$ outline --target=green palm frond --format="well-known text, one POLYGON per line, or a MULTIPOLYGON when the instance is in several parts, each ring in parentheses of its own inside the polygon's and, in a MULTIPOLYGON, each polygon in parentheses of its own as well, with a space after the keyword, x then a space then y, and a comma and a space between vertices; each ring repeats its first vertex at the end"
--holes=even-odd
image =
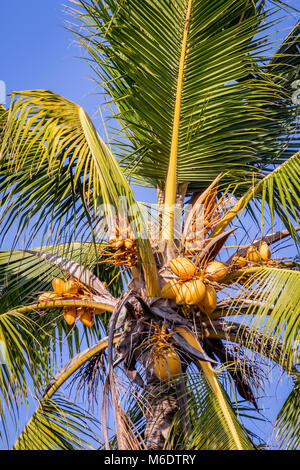
POLYGON ((276 435, 276 439, 280 447, 285 446, 285 449, 290 450, 299 450, 300 446, 300 412, 299 408, 300 392, 300 379, 299 374, 294 377, 294 386, 291 392, 287 398, 277 417, 275 427, 277 431, 276 435))
MULTIPOLYGON (((62 359, 63 350, 71 357, 81 349, 79 330, 77 325, 73 328, 68 327, 63 319, 61 312, 57 307, 48 310, 48 314, 43 314, 34 306, 28 307, 20 311, 17 307, 35 301, 40 292, 52 290, 51 281, 54 277, 61 274, 60 268, 34 255, 20 250, 0 252, 0 283, 1 287, 0 334, 1 345, 4 350, 4 362, 0 370, 0 395, 9 415, 16 420, 21 403, 27 402, 31 382, 36 390, 40 390, 43 383, 49 379, 57 361, 62 359), (62 348, 66 337, 67 348, 62 348)), ((75 243, 50 247, 44 250, 71 257, 81 262, 86 262, 90 266, 97 258, 96 252, 94 258, 90 256, 90 251, 95 249, 92 243, 75 243)), ((97 317, 94 325, 89 334, 85 334, 87 345, 93 340, 99 340, 103 334, 103 322, 97 317)), ((107 270, 105 265, 97 265, 107 282, 115 276, 114 270, 107 270)), ((115 293, 119 293, 122 287, 119 280, 115 280, 111 286, 115 293)), ((6 426, 4 421, 2 425, 1 435, 5 434, 6 426)))
MULTIPOLYGON (((272 338, 272 348, 268 352, 267 357, 272 358, 272 356, 277 354, 277 345, 281 345, 280 352, 280 356, 276 358, 276 361, 288 370, 294 369, 295 348, 299 339, 300 329, 300 292, 299 288, 300 276, 300 271, 267 267, 260 268, 254 268, 254 273, 250 277, 244 286, 244 290, 242 296, 239 300, 238 308, 232 310, 232 314, 236 316, 242 315, 240 322, 240 333, 243 337, 243 327, 247 326, 250 327, 250 334, 248 330, 245 345, 251 349, 251 343, 255 343, 253 337, 258 331, 261 336, 260 352, 264 354, 264 350, 270 347, 269 339, 272 338), (255 301, 256 307, 254 310, 252 304, 255 301), (248 309, 243 309, 245 303, 248 309)), ((231 305, 235 305, 234 299, 231 305)))
MULTIPOLYGON (((190 435, 182 436, 182 441, 180 444, 180 448, 185 450, 189 449, 198 450, 236 450, 236 442, 225 420, 217 398, 202 375, 197 374, 192 370, 187 374, 188 384, 186 391, 188 403, 188 416, 191 421, 192 431, 190 435)), ((242 449, 245 450, 253 449, 253 444, 249 438, 246 431, 240 423, 232 406, 229 398, 224 389, 221 390, 226 400, 227 407, 230 412, 231 418, 234 424, 242 449)), ((174 425, 176 425, 176 419, 174 425)))
MULTIPOLYGON (((128 188, 125 180, 109 150, 99 136, 85 112, 80 106, 54 93, 44 90, 34 90, 16 93, 13 96, 1 142, 1 159, 10 168, 17 172, 23 169, 23 178, 27 176, 39 176, 41 171, 46 167, 47 173, 42 172, 42 176, 47 177, 57 182, 66 170, 70 189, 70 183, 72 179, 74 191, 82 178, 82 189, 87 201, 92 198, 95 206, 100 199, 106 204, 113 204, 116 208, 119 203, 118 196, 127 196, 128 188)), ((10 198, 14 195, 14 180, 5 190, 11 189, 10 198)), ((46 194, 49 199, 49 188, 46 194)))
MULTIPOLYGON (((132 191, 116 160, 97 132, 86 112, 78 105, 54 93, 43 90, 33 90, 15 93, 9 112, 1 142, 0 153, 1 159, 7 167, 21 173, 22 183, 30 181, 29 189, 31 196, 28 200, 24 199, 24 191, 21 195, 15 181, 9 182, 6 176, 3 186, 6 196, 3 201, 4 213, 2 221, 7 217, 10 226, 15 217, 22 216, 19 231, 23 231, 29 223, 29 215, 32 215, 32 203, 35 208, 33 214, 38 215, 40 210, 49 212, 49 207, 45 207, 44 197, 50 200, 50 208, 55 211, 55 217, 61 225, 65 220, 61 216, 61 207, 57 210, 52 196, 53 184, 59 182, 60 173, 57 169, 67 172, 73 185, 82 184, 81 193, 91 200, 94 207, 94 214, 98 225, 104 217, 111 230, 116 225, 116 216, 120 216, 119 212, 127 209, 122 207, 122 201, 131 212, 131 224, 136 235, 139 254, 150 296, 159 292, 156 268, 145 225, 132 191), (56 174, 48 189, 44 187, 41 200, 41 186, 37 186, 38 198, 32 188, 32 175, 39 177, 40 168, 46 169, 46 175, 56 174)), ((103 232, 97 227, 98 237, 103 238, 103 232)), ((35 225, 35 229, 39 228, 43 218, 40 218, 39 223, 35 225)), ((64 208, 66 203, 63 198, 62 204, 64 208)), ((86 216, 86 210, 81 213, 86 216)))
MULTIPOLYGON (((20 250, 6 251, 0 251, 0 270, 1 304, 0 311, 4 312, 14 307, 26 304, 35 300, 40 292, 52 290, 51 283, 53 278, 62 275, 62 271, 57 265, 30 253, 20 250)), ((92 243, 74 242, 75 243, 57 245, 39 248, 34 248, 33 251, 38 253, 42 250, 45 253, 50 253, 56 256, 61 256, 69 260, 75 261, 91 270, 95 270, 98 278, 104 280, 108 285, 117 273, 117 269, 113 267, 108 268, 104 263, 96 263, 103 260, 99 248, 92 243)), ((110 286, 111 293, 116 296, 120 295, 122 288, 119 277, 110 286)))
POLYGON ((39 410, 29 422, 24 430, 14 445, 13 450, 95 450, 103 444, 98 438, 96 432, 97 420, 85 410, 78 405, 57 394, 55 398, 44 400, 40 406, 39 410))
POLYGON ((289 87, 290 90, 293 90, 292 85, 293 81, 297 79, 299 75, 299 67, 300 67, 298 54, 299 56, 300 30, 300 21, 298 21, 294 27, 289 33, 274 55, 272 59, 269 64, 269 68, 270 72, 274 74, 277 80, 281 80, 286 88, 289 87))
POLYGON ((291 98, 258 64, 262 59, 260 50, 266 46, 262 39, 253 39, 258 32, 268 34, 267 15, 263 9, 264 2, 194 0, 162 2, 149 0, 143 2, 110 0, 100 3, 93 0, 79 0, 82 10, 72 12, 85 26, 78 30, 78 36, 89 52, 92 66, 99 77, 99 83, 107 93, 116 107, 116 115, 131 144, 127 159, 122 160, 128 174, 151 180, 161 185, 167 176, 174 140, 178 146, 175 157, 177 182, 193 182, 193 189, 205 186, 218 175, 220 168, 245 167, 250 163, 267 164, 287 140, 288 126, 294 109, 286 104, 291 102, 291 98), (176 99, 180 101, 180 117, 176 106, 176 99), (182 81, 178 79, 184 62, 182 81), (187 31, 186 43, 183 42, 187 31))
MULTIPOLYGON (((51 449, 64 449, 83 448, 84 445, 90 446, 91 438, 95 439, 95 435, 91 434, 91 430, 87 423, 96 421, 90 415, 81 409, 75 404, 60 398, 57 393, 61 386, 79 369, 94 356, 101 353, 107 348, 108 342, 108 337, 101 340, 95 345, 79 353, 70 360, 55 376, 49 383, 42 397, 39 405, 21 433, 14 446, 15 450, 28 449, 34 450, 51 449), (89 437, 89 444, 83 440, 79 436, 89 437)), ((116 335, 113 342, 117 341, 120 335, 116 335)))
MULTIPOLYGON (((215 396, 215 399, 218 404, 219 412, 219 417, 224 423, 230 436, 231 436, 233 448, 239 450, 243 450, 243 444, 239 434, 239 429, 236 422, 233 418, 231 408, 219 382, 215 371, 209 361, 200 359, 196 362, 194 361, 200 373, 203 373, 207 382, 215 396)), ((188 330, 182 327, 177 327, 176 331, 181 335, 194 350, 197 350, 203 354, 205 353, 203 348, 195 336, 188 330)))
POLYGON ((300 152, 298 152, 272 171, 267 172, 267 174, 254 172, 251 179, 248 183, 248 190, 227 212, 216 226, 212 233, 211 238, 223 232, 236 216, 240 216, 247 207, 249 203, 257 198, 261 198, 261 228, 263 232, 265 210, 265 206, 268 207, 273 224, 275 213, 279 216, 295 240, 299 240, 297 232, 294 228, 294 224, 299 225, 300 219, 300 205, 299 190, 300 186, 298 176, 300 169, 300 152))
MULTIPOLYGON (((166 436, 166 449, 179 450, 236 450, 236 441, 224 417, 219 401, 202 373, 198 373, 192 365, 181 377, 183 387, 178 387, 178 379, 172 380, 168 383, 168 387, 157 397, 158 402, 164 399, 164 391, 181 403, 180 408, 175 415, 166 436)), ((121 382, 125 391, 123 400, 126 405, 126 411, 138 434, 143 435, 145 423, 145 410, 150 405, 147 390, 138 390, 129 382, 121 382)), ((247 449, 253 449, 253 444, 249 433, 239 422, 239 406, 233 406, 226 392, 220 384, 223 393, 242 448, 247 449)), ((224 370, 218 370, 218 382, 223 374, 224 370)), ((155 426, 155 420, 152 425, 155 426)))
MULTIPOLYGON (((39 330, 39 340, 46 360, 49 354, 48 363, 54 363, 62 356, 63 338, 66 338, 70 357, 80 350, 79 323, 71 328, 67 325, 63 318, 60 307, 53 307, 46 310, 39 310, 36 306, 40 293, 52 290, 51 280, 56 276, 64 277, 65 273, 57 265, 39 257, 40 248, 35 248, 32 252, 33 254, 20 250, 0 252, 0 266, 1 304, 0 313, 14 312, 14 319, 18 317, 17 312, 27 316, 28 320, 33 322, 35 330, 39 330), (23 308, 20 312, 20 306, 32 306, 23 308)), ((118 297, 123 290, 123 284, 115 267, 108 266, 104 263, 94 264, 102 259, 100 253, 99 256, 93 243, 75 243, 44 247, 42 252, 54 254, 58 257, 64 257, 68 260, 76 261, 94 271, 101 279, 107 283, 112 294, 118 297)), ((107 327, 110 315, 95 316, 95 323, 86 336, 87 345, 93 340, 98 340, 103 334, 103 327, 107 327)), ((25 344, 31 340, 22 329, 20 333, 25 344)))
POLYGON ((51 377, 51 370, 53 365, 48 355, 48 349, 44 343, 43 333, 37 334, 38 324, 26 315, 14 312, 0 313, 0 348, 1 352, 0 371, 0 400, 1 404, 0 423, 0 439, 3 439, 5 435, 9 434, 8 423, 5 417, 9 417, 15 423, 17 422, 20 406, 28 403, 31 393, 38 393, 42 389, 43 383, 51 377), (7 413, 3 413, 3 407, 7 413), (31 377, 30 382, 27 378, 31 377))
POLYGON ((29 234, 28 245, 36 235, 43 235, 49 244, 61 240, 71 239, 71 233, 75 231, 86 237, 95 229, 91 219, 90 213, 92 209, 83 192, 83 186, 80 179, 75 185, 72 169, 67 166, 62 166, 58 160, 54 161, 50 171, 47 161, 38 166, 34 163, 39 154, 44 157, 47 150, 41 136, 36 137, 26 129, 24 123, 16 119, 5 110, 5 122, 2 126, 0 136, 0 177, 1 205, 1 236, 4 237, 10 230, 13 223, 17 223, 18 227, 15 237, 16 243, 27 228, 29 228, 29 234), (11 153, 22 149, 17 145, 23 141, 24 159, 21 167, 14 167, 13 172, 11 158, 18 160, 18 156, 11 153), (13 133, 13 139, 6 130, 10 122, 10 129, 13 133))

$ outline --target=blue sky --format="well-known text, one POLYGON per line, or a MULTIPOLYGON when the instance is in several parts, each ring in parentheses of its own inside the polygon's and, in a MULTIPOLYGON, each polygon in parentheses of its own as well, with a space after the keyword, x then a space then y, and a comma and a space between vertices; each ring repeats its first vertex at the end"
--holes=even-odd
MULTIPOLYGON (((60 94, 84 107, 94 121, 102 136, 103 130, 97 110, 101 102, 101 95, 95 95, 95 85, 90 76, 91 71, 87 63, 82 59, 83 53, 76 44, 74 36, 65 28, 65 20, 72 20, 64 11, 64 4, 69 4, 68 0, 1 0, 0 5, 0 80, 4 80, 8 94, 14 90, 37 89, 48 89, 60 94)), ((267 413, 272 421, 281 406, 287 393, 288 389, 284 383, 278 383, 278 385, 267 388, 266 393, 270 398, 266 400, 267 413)), ((291 28, 299 18, 299 14, 286 11, 287 17, 281 28, 291 28)), ((253 430, 269 439, 271 427, 256 423, 253 430)), ((138 188, 136 192, 137 198, 152 201, 152 191, 138 188)), ((276 33, 273 39, 279 39, 287 35, 287 30, 276 33)), ((298 1, 292 0, 290 4, 297 7, 298 1)), ((9 248, 3 245, 2 249, 9 248)), ((8 97, 6 104, 10 101, 8 97)))

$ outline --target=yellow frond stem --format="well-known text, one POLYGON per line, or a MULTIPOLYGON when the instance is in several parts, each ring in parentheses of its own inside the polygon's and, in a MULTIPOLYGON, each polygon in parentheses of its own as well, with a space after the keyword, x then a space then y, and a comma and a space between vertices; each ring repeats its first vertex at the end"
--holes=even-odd
MULTIPOLYGON (((225 399, 214 371, 210 363, 203 361, 199 361, 199 363, 207 380, 213 391, 218 401, 223 414, 235 443, 238 450, 243 450, 240 440, 238 435, 225 399)), ((176 330, 191 346, 199 351, 204 354, 203 349, 200 344, 192 333, 183 327, 177 327, 176 330)))
POLYGON ((58 308, 67 307, 81 307, 92 308, 98 310, 113 312, 114 306, 112 305, 96 302, 80 300, 58 300, 60 301, 43 302, 22 307, 12 310, 8 313, 25 313, 29 312, 33 310, 38 310, 58 308))
POLYGON ((192 0, 188 1, 182 44, 178 75, 175 103, 173 126, 172 135, 169 165, 166 181, 164 210, 162 235, 164 240, 173 240, 174 236, 174 212, 176 197, 177 161, 179 130, 180 120, 181 104, 184 76, 184 70, 187 48, 187 41, 191 11, 192 0))

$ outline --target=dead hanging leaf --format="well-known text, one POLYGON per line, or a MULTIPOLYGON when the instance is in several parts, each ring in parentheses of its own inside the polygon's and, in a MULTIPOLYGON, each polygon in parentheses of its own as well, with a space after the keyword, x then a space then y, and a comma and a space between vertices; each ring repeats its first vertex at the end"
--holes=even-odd
POLYGON ((208 243, 201 251, 197 257, 197 262, 200 263, 204 258, 207 262, 215 259, 221 249, 224 245, 228 238, 236 229, 237 228, 233 228, 215 237, 211 240, 208 243))
POLYGON ((205 362, 209 362, 217 364, 217 361, 214 360, 205 354, 196 349, 187 342, 185 338, 180 334, 175 332, 176 330, 173 333, 172 337, 175 342, 179 345, 182 350, 201 361, 205 362))
POLYGON ((144 388, 145 385, 143 380, 140 374, 139 373, 132 364, 130 364, 130 368, 124 368, 124 372, 129 379, 129 380, 137 385, 142 388, 144 388))

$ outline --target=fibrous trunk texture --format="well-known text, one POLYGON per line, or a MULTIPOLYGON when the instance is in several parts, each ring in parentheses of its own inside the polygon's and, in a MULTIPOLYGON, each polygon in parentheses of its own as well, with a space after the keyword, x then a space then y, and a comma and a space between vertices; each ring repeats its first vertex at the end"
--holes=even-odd
POLYGON ((157 383, 153 384, 149 383, 147 387, 147 402, 145 414, 146 419, 145 436, 146 445, 148 450, 161 450, 170 448, 170 441, 172 432, 171 429, 172 423, 176 414, 179 410, 178 403, 174 391, 170 393, 166 394, 166 388, 164 387, 160 388, 157 383))

